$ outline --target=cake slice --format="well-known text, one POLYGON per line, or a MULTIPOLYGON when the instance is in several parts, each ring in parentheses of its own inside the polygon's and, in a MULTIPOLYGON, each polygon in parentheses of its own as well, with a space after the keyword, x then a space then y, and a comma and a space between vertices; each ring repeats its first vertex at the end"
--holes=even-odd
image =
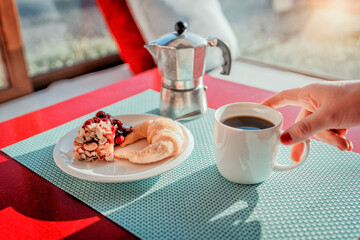
POLYGON ((79 131, 77 136, 74 141, 74 146, 73 155, 76 160, 91 161, 100 160, 113 161, 114 157, 114 142, 116 127, 114 127, 108 119, 101 119, 96 117, 95 119, 91 119, 87 120, 79 131))
POLYGON ((115 119, 110 115, 100 110, 93 119, 88 119, 83 125, 74 141, 73 146, 74 146, 73 153, 74 159, 84 161, 94 161, 98 160, 113 161, 114 159, 114 145, 120 145, 124 140, 125 136, 131 132, 133 128, 124 128, 121 122, 117 119, 115 119))

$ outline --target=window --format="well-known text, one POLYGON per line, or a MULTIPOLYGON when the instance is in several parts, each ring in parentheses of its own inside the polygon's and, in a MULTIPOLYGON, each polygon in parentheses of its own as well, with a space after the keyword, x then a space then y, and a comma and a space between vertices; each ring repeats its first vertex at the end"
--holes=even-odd
POLYGON ((254 61, 265 63, 300 72, 337 79, 360 79, 360 0, 244 0, 240 1, 234 0, 220 0, 225 15, 229 21, 237 37, 240 50, 240 57, 254 61))
POLYGON ((44 87, 54 80, 68 77, 72 77, 62 73, 69 72, 69 68, 76 76, 77 70, 84 68, 77 66, 93 62, 84 71, 86 72, 100 64, 106 64, 110 62, 121 63, 116 46, 109 32, 94 0, 16 0, 21 26, 21 31, 24 44, 24 50, 29 75, 32 79, 36 89, 44 87))
POLYGON ((115 45, 94 0, 0 0, 0 103, 29 93, 35 90, 43 88, 52 82, 61 79, 68 78, 122 63, 115 45))

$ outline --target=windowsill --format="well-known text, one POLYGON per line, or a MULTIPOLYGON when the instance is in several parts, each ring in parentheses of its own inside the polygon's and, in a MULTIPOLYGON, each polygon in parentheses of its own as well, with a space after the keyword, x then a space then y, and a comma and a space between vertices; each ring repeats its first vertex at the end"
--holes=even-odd
MULTIPOLYGON (((85 93, 96 89, 116 82, 129 77, 132 75, 127 65, 123 64, 109 69, 84 75, 70 80, 66 79, 53 83, 47 88, 26 96, 1 104, 0 105, 0 122, 40 109, 85 93)), ((254 87, 276 92, 291 88, 300 87, 322 80, 317 78, 310 77, 294 73, 265 67, 237 61, 234 61, 232 67, 231 74, 227 76, 219 74, 219 69, 213 70, 209 74, 214 77, 254 87)))
POLYGON ((321 79, 291 72, 289 71, 282 71, 277 69, 260 66, 239 61, 233 61, 232 64, 231 74, 227 76, 219 74, 220 69, 213 70, 209 74, 214 77, 242 84, 275 92, 279 92, 283 90, 292 88, 301 87, 315 82, 322 81, 321 79))

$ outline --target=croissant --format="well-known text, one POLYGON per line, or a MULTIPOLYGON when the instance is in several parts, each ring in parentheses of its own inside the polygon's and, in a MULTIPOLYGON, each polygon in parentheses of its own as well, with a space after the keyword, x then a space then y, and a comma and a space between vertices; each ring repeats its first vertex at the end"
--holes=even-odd
POLYGON ((184 133, 182 129, 177 122, 170 119, 164 118, 157 118, 159 119, 145 121, 134 126, 132 132, 126 136, 124 141, 119 147, 124 147, 128 145, 141 139, 146 138, 149 144, 147 147, 141 150, 132 150, 116 153, 115 152, 115 157, 128 159, 130 162, 137 163, 150 163, 162 160, 168 157, 173 156, 179 154, 183 147, 185 138, 184 133))

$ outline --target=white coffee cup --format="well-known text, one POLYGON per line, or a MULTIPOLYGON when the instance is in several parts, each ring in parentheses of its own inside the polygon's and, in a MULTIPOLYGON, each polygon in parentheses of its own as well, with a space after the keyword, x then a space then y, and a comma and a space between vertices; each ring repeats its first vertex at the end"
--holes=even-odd
POLYGON ((283 117, 281 113, 270 107, 255 103, 239 102, 225 105, 216 110, 215 115, 214 140, 215 140, 215 156, 217 167, 222 176, 231 181, 242 184, 254 184, 259 183, 267 179, 271 174, 275 170, 279 171, 290 170, 295 168, 302 164, 307 157, 310 150, 310 140, 305 141, 305 151, 299 162, 294 163, 287 165, 281 165, 276 163, 280 141, 279 139, 282 131, 283 117), (246 130, 240 129, 226 125, 222 122, 227 119, 239 116, 249 116, 264 119, 274 124, 273 127, 257 130, 246 130))

